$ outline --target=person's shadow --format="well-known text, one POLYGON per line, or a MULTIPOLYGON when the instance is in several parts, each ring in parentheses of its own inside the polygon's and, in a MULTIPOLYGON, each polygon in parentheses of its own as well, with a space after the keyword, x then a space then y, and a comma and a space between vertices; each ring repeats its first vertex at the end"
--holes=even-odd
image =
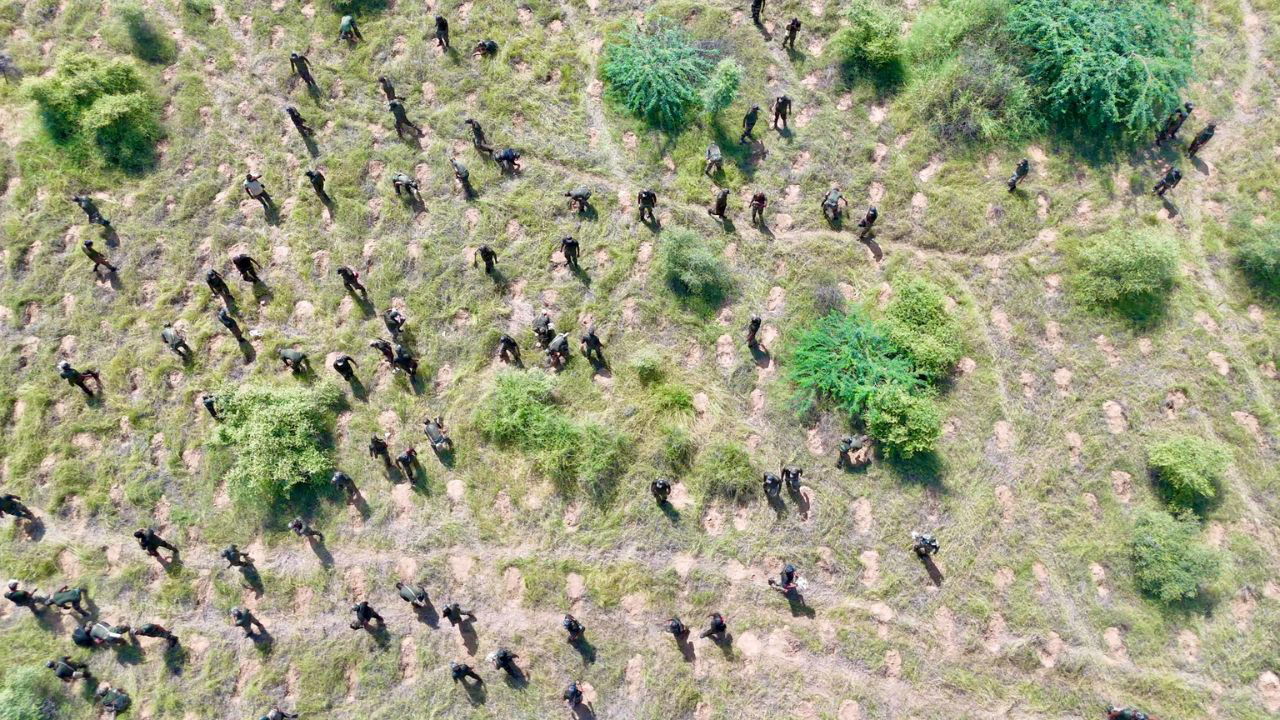
POLYGON ((513 689, 522 690, 526 689, 529 684, 528 678, 522 668, 517 665, 513 664, 511 672, 504 672, 504 680, 507 685, 513 689))
POLYGON ((478 636, 473 623, 470 619, 464 618, 458 625, 458 630, 468 654, 474 656, 478 648, 478 636))
POLYGON ((798 490, 788 487, 788 493, 792 501, 796 506, 801 518, 807 518, 812 505, 806 495, 798 490))
POLYGON ((1196 169, 1196 170, 1207 177, 1210 173, 1210 167, 1202 160, 1196 156, 1192 156, 1190 160, 1192 164, 1196 169))
POLYGON ((810 619, 816 617, 816 612, 812 607, 808 605, 803 596, 798 590, 794 590, 786 594, 786 598, 788 602, 791 614, 795 617, 802 617, 810 619))
POLYGON ((188 659, 188 653, 184 647, 179 644, 168 648, 164 651, 163 661, 166 668, 173 676, 181 675, 188 659))
POLYGON ((238 340, 238 347, 246 365, 255 361, 257 356, 256 350, 252 344, 244 339, 242 338, 238 340))
POLYGON ((454 448, 451 444, 443 448, 436 448, 433 444, 432 449, 437 459, 445 468, 450 469, 454 467, 456 462, 454 448))
POLYGON ((769 226, 767 221, 762 218, 760 222, 755 225, 758 231, 767 238, 771 240, 776 237, 772 230, 769 226))
POLYGON ((569 268, 573 277, 585 286, 590 287, 592 283, 592 280, 589 274, 579 265, 575 264, 569 268))
POLYGON ((572 709, 572 712, 576 720, 595 720, 596 716, 593 708, 590 704, 583 702, 572 709))
POLYGON ((594 221, 598 219, 598 212, 594 205, 590 202, 587 202, 583 208, 577 212, 577 217, 590 221, 594 221))
POLYGON ((115 645, 111 646, 114 651, 116 661, 123 665, 135 665, 141 663, 144 657, 141 646, 136 638, 131 635, 128 643, 115 645))
POLYGON ((766 493, 766 499, 768 504, 775 514, 776 520, 782 520, 789 513, 785 503, 781 499, 780 495, 770 495, 766 493))
POLYGON ((578 652, 582 659, 584 665, 589 665, 595 663, 597 654, 594 645, 584 636, 574 640, 569 641, 569 644, 578 652))
POLYGON ((756 365, 761 368, 765 368, 769 366, 771 359, 771 355, 768 349, 761 343, 757 342, 755 345, 749 346, 749 350, 756 365))
POLYGON ((113 249, 119 247, 120 243, 120 237, 113 226, 109 226, 102 229, 102 235, 104 238, 106 246, 113 249))
POLYGON ((859 241, 865 245, 871 252, 875 261, 879 262, 883 259, 884 255, 882 248, 874 241, 874 234, 868 233, 859 237, 859 241))
POLYGON ((733 660, 735 656, 733 648, 733 635, 727 631, 723 634, 718 636, 710 636, 710 638, 716 646, 720 649, 726 660, 733 660))
POLYGON ((22 532, 31 542, 38 542, 42 540, 46 531, 46 526, 40 517, 32 516, 22 523, 22 532))
POLYGON ((325 568, 331 568, 334 564, 334 557, 326 547, 323 540, 316 539, 316 537, 308 535, 307 540, 310 548, 325 568))
POLYGON ((689 638, 689 632, 686 631, 683 635, 679 635, 675 636, 675 640, 677 647, 681 654, 684 661, 690 663, 696 661, 696 650, 689 638))
POLYGON ((931 581, 938 587, 942 586, 944 578, 939 568, 930 556, 922 556, 921 560, 931 581))
POLYGON ((254 644, 256 650, 263 655, 269 655, 273 652, 274 646, 274 637, 265 627, 248 637, 254 644))
POLYGON ((260 306, 270 302, 274 296, 269 286, 263 280, 259 279, 252 283, 252 290, 255 300, 260 306))
POLYGON ((369 396, 366 388, 357 375, 353 374, 348 384, 354 397, 363 402, 367 402, 369 396))
POLYGON ((482 681, 476 681, 472 682, 465 678, 459 681, 467 693, 469 703, 475 706, 482 705, 487 702, 487 691, 485 685, 482 681))
POLYGON ((657 505, 669 522, 675 525, 679 523, 681 519, 681 513, 668 501, 664 500, 657 505))
POLYGON ((1170 202, 1166 197, 1161 197, 1161 202, 1164 209, 1168 212, 1170 219, 1176 217, 1179 213, 1179 208, 1170 202))
POLYGON ((317 143, 316 143, 312 134, 304 134, 302 138, 309 154, 313 158, 319 157, 319 149, 317 143))
POLYGON ((413 606, 414 614, 418 621, 423 623, 432 629, 438 629, 440 617, 432 602, 428 599, 424 607, 413 606))
POLYGON ((252 591, 256 597, 261 597, 264 592, 264 585, 261 576, 254 565, 243 565, 238 568, 244 583, 244 587, 252 591))

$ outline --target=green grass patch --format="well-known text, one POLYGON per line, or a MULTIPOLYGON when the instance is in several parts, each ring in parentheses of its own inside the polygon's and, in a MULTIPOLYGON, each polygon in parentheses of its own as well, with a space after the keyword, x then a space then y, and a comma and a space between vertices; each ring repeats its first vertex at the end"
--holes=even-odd
POLYGON ((758 481, 757 473, 745 449, 741 445, 730 442, 720 442, 700 453, 690 478, 691 492, 698 501, 704 504, 716 499, 737 503, 742 503, 754 496, 758 481))

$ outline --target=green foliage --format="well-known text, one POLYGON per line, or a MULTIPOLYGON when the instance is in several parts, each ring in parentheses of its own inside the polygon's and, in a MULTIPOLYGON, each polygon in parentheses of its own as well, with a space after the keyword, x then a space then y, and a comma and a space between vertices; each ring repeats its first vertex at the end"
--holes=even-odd
POLYGON ((726 266, 717 252, 713 250, 707 242, 693 231, 684 229, 676 229, 663 233, 658 250, 658 264, 669 287, 687 303, 703 310, 712 309, 720 304, 732 289, 732 279, 726 266))
POLYGON ((50 720, 59 715, 59 706, 61 702, 61 695, 53 685, 53 676, 44 668, 33 665, 8 668, 5 673, 3 687, 0 687, 0 720, 50 720))
POLYGON ((154 145, 162 135, 159 119, 159 108, 135 65, 125 60, 102 60, 88 54, 72 52, 59 56, 53 74, 26 81, 26 91, 39 104, 42 122, 57 143, 82 151, 95 148, 108 163, 129 170, 137 170, 149 166, 154 161, 154 145))
POLYGON ((1160 314, 1167 298, 1174 286, 1178 271, 1178 247, 1173 238, 1159 231, 1115 229, 1089 239, 1078 248, 1073 259, 1074 271, 1070 281, 1077 298, 1084 304, 1116 312, 1135 321, 1147 321, 1160 314))
POLYGON ((1176 104, 1192 70, 1193 40, 1193 7, 1189 1, 1128 0, 1124 2, 1100 2, 1096 0, 1013 0, 1007 21, 1011 42, 1025 54, 1027 75, 1037 89, 1042 112, 1058 127, 1082 139, 1130 143, 1149 140, 1151 131, 1176 104))
POLYGON ((212 0, 183 0, 182 7, 184 14, 211 22, 215 16, 214 5, 212 0))
POLYGON ((946 0, 926 6, 912 24, 905 42, 905 53, 913 65, 942 61, 951 58, 961 49, 995 46, 1004 41, 1003 26, 1010 0, 946 0))
POLYGON ((661 24, 651 29, 632 28, 620 34, 606 46, 600 72, 606 84, 609 98, 652 126, 669 131, 677 131, 685 125, 691 112, 701 103, 699 91, 711 69, 711 52, 695 46, 681 29, 667 24, 661 24))
POLYGON ((608 504, 616 494, 617 483, 624 473, 631 459, 631 443, 628 437, 597 423, 575 423, 557 404, 553 391, 553 379, 545 373, 508 370, 496 376, 493 390, 480 401, 474 423, 485 438, 504 447, 511 447, 531 455, 537 471, 549 477, 560 493, 570 495, 581 489, 598 505, 608 504))
POLYGON ((830 399, 851 415, 860 416, 866 413, 871 397, 883 389, 899 387, 909 392, 922 391, 926 387, 917 375, 911 361, 892 344, 887 336, 866 317, 858 313, 843 314, 831 313, 800 333, 787 366, 791 376, 810 405, 821 397, 830 399))
POLYGON ((657 383, 665 378, 665 369, 667 362, 655 349, 644 349, 635 354, 630 361, 630 367, 636 374, 641 384, 647 386, 657 383))
POLYGON ((375 12, 385 10, 388 5, 388 0, 330 0, 330 3, 335 13, 342 15, 357 15, 361 13, 375 12))
POLYGON ((907 281, 894 285, 894 298, 886 309, 886 330, 890 341, 910 357, 917 371, 930 380, 937 381, 948 375, 962 356, 963 345, 959 326, 946 310, 945 297, 941 288, 922 277, 913 275, 907 281))
POLYGON ((1136 583, 1141 591, 1165 604, 1174 604, 1196 598, 1203 587, 1211 583, 1218 577, 1220 560, 1217 554, 1200 542, 1198 525, 1193 518, 1184 516, 1177 518, 1163 511, 1147 511, 1138 517, 1133 528, 1131 551, 1136 583))
POLYGON ((177 54, 176 44, 169 35, 156 27, 141 6, 132 1, 115 7, 116 26, 109 29, 109 39, 112 45, 129 52, 146 62, 168 65, 176 60, 177 54))
POLYGON ((661 429, 662 443, 662 456, 669 469, 676 472, 681 472, 688 469, 692 461, 697 448, 697 444, 691 433, 683 427, 672 425, 666 425, 661 429))
POLYGON ((906 459, 931 450, 941 434, 942 416, 930 393, 912 393, 900 386, 891 386, 882 389, 872 395, 868 403, 865 419, 868 431, 885 450, 888 455, 906 459))
POLYGON ((1181 434, 1166 437, 1149 445, 1147 449, 1148 465, 1152 471, 1162 493, 1174 509, 1199 510, 1211 502, 1217 495, 1224 474, 1230 462, 1231 456, 1228 448, 1218 442, 1198 436, 1181 434))
POLYGON ((867 72, 879 73, 901 64, 902 46, 900 31, 900 19, 891 11, 874 0, 851 0, 845 14, 849 24, 839 29, 832 38, 827 51, 847 76, 856 76, 867 72))
POLYGON ((1280 226, 1271 225, 1265 233, 1246 243, 1237 250, 1236 263, 1250 284, 1261 293, 1273 299, 1280 299, 1280 226))
POLYGON ((916 75, 904 93, 902 103, 916 121, 928 126, 938 138, 949 142, 1013 142, 1030 137, 1043 129, 1031 89, 1015 67, 991 49, 966 46, 958 55, 935 64, 916 75))
POLYGON ((757 484, 756 472, 745 449, 740 444, 721 442, 700 453, 691 476, 691 492, 702 504, 717 498, 740 503, 749 499, 754 492, 757 484))
POLYGON ((721 60, 716 66, 702 91, 701 100, 703 107, 710 116, 714 117, 731 105, 737 96, 743 73, 742 66, 735 60, 727 58, 721 60))
POLYGON ((233 459, 224 477, 232 499, 246 508, 269 508, 284 500, 294 488, 303 485, 323 485, 333 468, 330 436, 336 411, 343 399, 337 387, 326 383, 315 389, 249 384, 226 388, 215 395, 221 419, 210 442, 216 447, 228 448, 233 459))

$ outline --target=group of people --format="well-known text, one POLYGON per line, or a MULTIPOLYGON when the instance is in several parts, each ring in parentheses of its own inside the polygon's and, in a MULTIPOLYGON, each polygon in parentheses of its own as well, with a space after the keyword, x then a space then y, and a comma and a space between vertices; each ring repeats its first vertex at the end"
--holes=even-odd
MULTIPOLYGON (((131 643, 134 636, 163 638, 172 649, 179 645, 178 636, 158 624, 114 625, 95 619, 82 606, 86 591, 65 586, 46 597, 12 580, 4 598, 39 615, 52 607, 74 610, 85 621, 72 631, 72 643, 88 648, 131 643)), ((397 308, 388 308, 381 316, 394 342, 378 338, 369 343, 393 368, 415 377, 419 363, 403 342, 408 320, 397 308)), ((536 317, 531 330, 550 367, 560 370, 570 360, 569 335, 557 331, 549 314, 536 317)), ((465 122, 476 150, 491 157, 505 175, 521 172, 520 153, 511 147, 496 152, 479 122, 469 117, 465 122)), ((204 277, 213 294, 223 301, 215 316, 238 342, 245 342, 232 308, 234 298, 222 274, 210 268, 204 277)), ((390 79, 378 78, 398 135, 422 136, 390 79)), ((869 462, 874 440, 864 434, 841 439, 836 465, 841 469, 869 462)), ((762 482, 765 498, 778 498, 783 487, 799 494, 804 470, 785 465, 778 474, 764 472, 762 482)), ((180 550, 147 527, 133 533, 142 551, 162 562, 176 562, 180 550)), ((412 476, 418 457, 412 446, 392 460, 387 443, 375 434, 369 442, 369 455, 412 476)), ((89 396, 102 392, 101 375, 94 369, 77 370, 64 360, 57 367, 60 377, 89 396)), ((385 629, 385 619, 363 598, 351 606, 353 630, 385 629)), ((46 663, 55 676, 66 683, 91 676, 87 665, 64 656, 46 663)), ((450 452, 453 446, 441 416, 427 417, 423 430, 433 451, 450 452)), ((825 220, 840 223, 850 204, 835 185, 818 202, 825 220)), ((791 598, 798 597, 801 584, 797 568, 788 562, 767 586, 791 598)), ((1156 139, 1157 146, 1173 141, 1194 108, 1188 101, 1167 119, 1156 139)), ((604 366, 603 342, 592 325, 580 336, 579 351, 595 365, 604 366)), ((782 93, 769 102, 773 128, 787 133, 794 100, 782 93)), ((275 203, 258 173, 248 172, 242 184, 245 194, 270 211, 275 203)), ((253 638, 267 631, 249 608, 237 607, 230 612, 232 625, 253 638)), ((395 582, 396 594, 418 611, 431 605, 426 589, 408 582, 395 582)), ((96 694, 104 708, 117 713, 130 705, 128 693, 103 683, 96 694)), ((649 187, 636 195, 640 221, 656 227, 658 193, 649 187)), ((516 678, 522 675, 515 653, 503 646, 487 656, 494 668, 516 678)), ((193 353, 178 329, 166 323, 159 334, 166 347, 186 361, 193 353)), ((232 257, 231 264, 245 282, 260 284, 260 263, 244 253, 232 257)), ((312 91, 318 88, 308 57, 295 51, 288 60, 292 72, 312 91)), ((910 550, 926 562, 941 549, 934 535, 912 532, 910 550)), ((312 372, 306 352, 282 347, 277 354, 283 366, 295 373, 312 372)), ((420 203, 418 180, 401 171, 390 177, 395 194, 420 203)), ((87 194, 72 197, 90 222, 110 231, 113 226, 87 194)), ((519 342, 505 333, 498 340, 497 357, 508 364, 523 365, 519 342)), ((356 270, 343 265, 335 270, 347 292, 367 299, 368 293, 356 270)), ((34 516, 15 494, 0 496, 0 514, 33 521, 34 516)), ((722 613, 713 612, 699 637, 725 642, 729 627, 722 613)), ((589 212, 592 190, 581 185, 564 193, 571 212, 589 212)), ((754 143, 761 107, 753 104, 742 119, 739 143, 754 143)), ((579 270, 580 245, 571 235, 559 240, 559 250, 568 268, 579 270)), ((345 15, 340 22, 338 38, 353 45, 365 41, 355 17, 345 15)), ((714 180, 723 170, 723 151, 714 143, 706 149, 704 174, 714 180)), ((449 668, 453 681, 465 684, 485 682, 469 664, 452 661, 449 668)), ((86 239, 81 247, 96 274, 101 267, 112 274, 118 269, 86 239)), ((455 602, 444 607, 443 616, 456 626, 476 622, 476 615, 455 602)), ((349 383, 357 382, 355 358, 341 353, 332 363, 333 370, 349 383)), ((231 568, 252 568, 254 560, 232 543, 220 555, 231 568)), ((764 226, 768 198, 764 192, 754 192, 749 202, 752 225, 764 226)), ((561 623, 570 643, 582 643, 587 629, 576 617, 566 614, 561 623)), ((451 171, 468 199, 474 195, 468 169, 456 158, 450 158, 451 171)), ((485 274, 495 274, 499 255, 489 245, 481 245, 472 264, 483 263, 485 274)), ((707 214, 727 222, 729 188, 720 187, 707 214)), ((323 535, 298 516, 288 526, 293 533, 312 542, 323 542, 323 535)), ((332 205, 322 172, 313 168, 305 173, 321 203, 332 205)), ((309 142, 315 132, 295 106, 284 110, 298 133, 309 142)), ((435 16, 435 40, 441 51, 450 52, 449 22, 442 16, 435 16)), ((349 500, 359 496, 354 479, 338 470, 331 481, 349 500)), ((1153 190, 1161 198, 1180 183, 1181 171, 1172 166, 1153 190)), ((1011 194, 1030 173, 1030 161, 1022 158, 1006 183, 1011 194)), ((655 479, 649 489, 659 504, 667 503, 673 487, 668 479, 655 479)), ((1190 143, 1187 154, 1194 156, 1214 135, 1216 126, 1210 122, 1190 143)), ((860 240, 867 238, 878 218, 878 209, 872 205, 858 222, 860 240)), ((585 700, 582 689, 572 680, 561 695, 571 710, 585 700)), ((1110 707, 1106 716, 1111 720, 1148 720, 1140 711, 1110 707)), ((663 625, 682 644, 691 630, 675 615, 663 625)), ((787 25, 782 47, 794 50, 801 21, 794 17, 787 25)), ((753 315, 747 327, 747 346, 756 350, 762 319, 753 315)), ((493 40, 482 40, 473 47, 473 56, 492 57, 499 49, 493 40)), ((205 394, 201 401, 214 420, 220 420, 217 397, 205 394)), ((751 0, 752 21, 760 26, 766 0, 751 0)), ((298 716, 273 707, 262 720, 284 720, 298 716)))

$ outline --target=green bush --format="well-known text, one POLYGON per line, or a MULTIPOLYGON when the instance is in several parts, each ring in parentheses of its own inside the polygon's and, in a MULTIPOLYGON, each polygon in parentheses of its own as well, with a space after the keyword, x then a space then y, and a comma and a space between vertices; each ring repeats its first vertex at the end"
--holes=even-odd
POLYGON ((1193 435, 1172 435, 1151 444, 1147 447, 1148 466, 1153 473, 1162 493, 1175 509, 1199 510, 1211 502, 1217 495, 1224 474, 1230 462, 1231 455, 1227 447, 1218 442, 1193 435))
POLYGON ((913 22, 905 42, 905 53, 913 65, 943 61, 953 57, 962 49, 998 46, 1008 41, 1004 31, 1004 22, 1009 9, 1010 0, 950 0, 928 5, 913 22))
POLYGON ((1271 226, 1266 233, 1244 244, 1237 250, 1236 263, 1245 276, 1250 285, 1263 294, 1273 298, 1280 298, 1280 226, 1271 226))
POLYGON ((61 693, 53 685, 53 676, 45 668, 33 665, 12 667, 5 671, 3 687, 0 687, 0 720, 49 720, 59 716, 59 706, 61 702, 61 693))
POLYGON ((890 386, 873 393, 868 403, 865 420, 868 431, 885 450, 888 455, 905 459, 931 451, 941 434, 941 414, 930 393, 912 393, 899 386, 890 386))
POLYGON ((878 73, 900 64, 902 51, 900 31, 900 19, 891 11, 873 0, 852 0, 845 14, 850 24, 839 29, 832 38, 827 51, 847 75, 855 76, 865 72, 878 73))
POLYGON ((655 349, 645 349, 638 352, 630 361, 630 367, 636 374, 641 384, 647 386, 659 382, 665 378, 667 362, 655 349))
POLYGON ((1181 92, 1191 75, 1194 37, 1193 6, 1188 0, 1127 0, 1123 2, 1100 2, 1096 0, 1013 0, 1007 21, 1012 44, 1024 53, 1026 73, 1038 92, 1042 112, 1057 127, 1073 135, 1099 142, 1149 142, 1152 130, 1179 101, 1181 92))
POLYGON ((1185 516, 1177 518, 1163 511, 1148 511, 1139 516, 1134 525, 1131 546, 1131 554, 1137 586, 1144 593, 1166 604, 1174 604, 1196 598, 1203 588, 1216 580, 1221 565, 1218 555, 1199 541, 1199 528, 1194 518, 1185 516))
POLYGON ((886 335, 863 315, 831 313, 799 334, 787 365, 791 379, 799 388, 807 405, 811 405, 821 398, 828 398, 852 416, 863 416, 871 397, 884 388, 900 387, 910 392, 921 391, 926 386, 917 375, 911 361, 892 344, 886 335))
POLYGON ((669 131, 677 131, 685 125, 691 112, 700 104, 700 90, 711 68, 711 52, 695 46, 681 29, 670 25, 661 24, 651 29, 632 28, 612 39, 606 47, 600 72, 607 86, 608 97, 652 126, 669 131))
POLYGON ((530 455, 536 470, 549 478, 560 493, 567 496, 583 488, 594 503, 604 505, 611 501, 631 458, 631 439, 598 423, 574 423, 558 405, 553 392, 553 379, 545 373, 508 370, 497 375, 493 389, 479 402, 474 423, 485 438, 501 446, 514 448, 530 455))
POLYGON ((142 7, 132 2, 115 7, 117 25, 109 29, 109 39, 112 45, 131 53, 145 62, 168 65, 177 59, 177 50, 175 42, 164 32, 156 28, 142 7))
POLYGON ((1148 321, 1161 313, 1167 298, 1174 286, 1178 271, 1178 249, 1175 239, 1161 232, 1152 230, 1133 231, 1117 229, 1092 237, 1078 248, 1073 259, 1073 272, 1070 283, 1080 302, 1101 309, 1111 310, 1137 321, 1148 321))
POLYGON ((701 101, 704 108, 709 115, 714 117, 729 107, 737 97, 743 71, 741 66, 736 60, 725 58, 717 64, 705 86, 702 90, 701 101))
POLYGON ((719 255, 705 240, 691 230, 677 229, 663 233, 658 250, 658 264, 669 287, 686 302, 705 310, 712 309, 720 304, 732 289, 732 281, 729 271, 719 255))
POLYGON ((77 149, 95 149, 108 163, 129 170, 142 169, 154 163, 154 146, 162 135, 159 119, 159 107, 135 65, 125 60, 102 60, 87 54, 72 52, 59 56, 52 74, 25 82, 26 91, 38 103, 43 124, 57 143, 77 149))
POLYGON ((333 467, 331 437, 336 411, 342 404, 342 395, 334 385, 325 383, 317 389, 252 384, 229 387, 215 394, 220 416, 211 444, 215 447, 227 449, 233 458, 224 478, 233 500, 247 508, 270 508, 285 500, 293 489, 300 486, 325 484, 333 467))
POLYGON ((963 354, 963 345, 959 326, 946 310, 945 295, 937 285, 919 276, 912 276, 908 280, 894 285, 894 298, 886 309, 886 328, 889 340, 909 356, 918 372, 934 382, 948 376, 963 354))
POLYGON ((1044 129, 1030 87, 1016 68, 989 48, 966 47, 956 55, 915 74, 901 101, 917 122, 926 125, 939 138, 948 142, 1014 142, 1031 137, 1044 129))
POLYGON ((666 425, 661 428, 662 444, 662 457, 669 469, 674 472, 679 473, 688 469, 694 457, 698 445, 690 432, 682 427, 671 425, 666 425))
POLYGON ((747 501, 753 494, 758 482, 755 469, 752 465, 745 449, 736 443, 721 442, 700 453, 691 477, 691 492, 702 504, 718 499, 739 503, 747 501))

